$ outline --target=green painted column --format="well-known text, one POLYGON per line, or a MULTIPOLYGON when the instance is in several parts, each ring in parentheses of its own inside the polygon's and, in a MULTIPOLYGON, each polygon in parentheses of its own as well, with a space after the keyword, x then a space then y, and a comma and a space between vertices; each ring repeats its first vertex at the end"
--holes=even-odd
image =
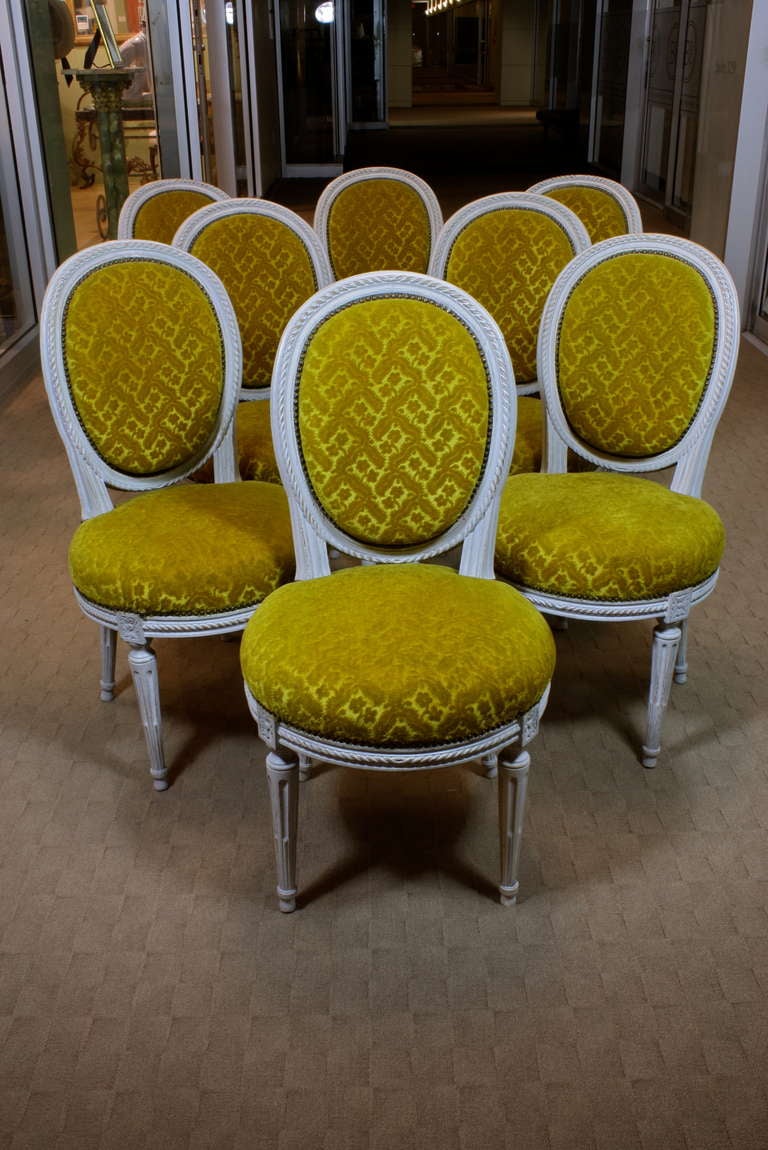
POLYGON ((117 237, 117 223, 121 208, 128 194, 128 179, 121 111, 122 93, 132 82, 135 69, 79 69, 72 72, 82 87, 92 98, 96 114, 96 120, 99 136, 107 222, 106 238, 113 239, 117 237))

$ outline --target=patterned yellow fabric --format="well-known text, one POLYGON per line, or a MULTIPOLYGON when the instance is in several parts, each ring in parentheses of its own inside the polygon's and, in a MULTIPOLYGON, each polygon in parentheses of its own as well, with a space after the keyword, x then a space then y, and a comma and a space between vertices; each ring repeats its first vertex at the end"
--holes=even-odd
POLYGON ((210 197, 203 192, 184 190, 169 190, 150 197, 138 210, 134 219, 133 238, 151 240, 170 244, 177 230, 186 219, 196 211, 212 202, 210 197))
POLYGON ((503 494, 496 548, 496 571, 518 585, 566 597, 607 601, 639 601, 659 597, 700 583, 717 569, 724 547, 724 528, 716 512, 704 501, 672 492, 656 482, 631 476, 595 472, 563 475, 519 475, 508 480, 503 494))
POLYGON ((236 423, 237 444, 240 476, 244 479, 254 479, 274 483, 281 482, 273 445, 270 422, 270 405, 268 400, 255 400, 240 403, 237 410, 236 423))
POLYGON ((487 213, 468 224, 455 239, 446 264, 444 278, 465 290, 487 308, 502 330, 511 356, 517 382, 524 383, 536 378, 536 356, 538 332, 544 304, 555 279, 574 254, 570 241, 558 224, 535 210, 500 209, 487 213))
POLYGON ((544 193, 549 197, 561 203, 575 213, 584 225, 593 244, 614 236, 627 234, 627 220, 621 207, 611 194, 599 188, 578 186, 556 188, 544 193))
POLYGON ((68 557, 73 584, 88 599, 107 608, 145 615, 194 615, 216 613, 256 604, 293 574, 293 555, 288 504, 282 487, 255 482, 209 485, 180 485, 141 495, 107 513, 82 523, 74 535, 68 557))
POLYGON ((212 221, 196 239, 190 250, 216 273, 224 284, 237 314, 243 348, 243 387, 261 387, 269 385, 276 349, 286 323, 300 305, 316 291, 317 284, 311 259, 303 242, 285 223, 261 215, 241 213, 212 221))
POLYGON ((577 435, 593 447, 621 456, 642 457, 665 451, 681 439, 695 414, 711 368, 715 335, 715 312, 710 292, 700 273, 673 256, 651 253, 627 253, 604 262, 589 272, 570 295, 562 320, 558 353, 558 386, 568 422, 577 435))
MULTIPOLYGON (((236 433, 239 473, 242 479, 277 483, 281 482, 272 440, 270 420, 270 406, 268 400, 241 401, 236 412, 236 433)), ((209 460, 190 477, 196 482, 212 482, 214 478, 213 460, 209 460)))
POLYGON ((377 545, 406 546, 429 540, 448 528, 465 509, 480 478, 489 432, 489 388, 484 361, 471 334, 457 319, 433 303, 417 299, 382 299, 366 300, 338 311, 321 325, 306 348, 298 389, 298 431, 308 480, 330 519, 358 540, 377 545))
POLYGON ((72 397, 80 421, 94 449, 112 468, 133 475, 155 474, 184 463, 209 441, 217 421, 222 391, 224 362, 220 328, 212 305, 201 287, 184 271, 149 259, 109 264, 95 270, 74 289, 64 319, 64 359, 72 397))
POLYGON ((538 471, 541 466, 543 446, 544 418, 544 407, 539 397, 523 396, 517 400, 517 426, 514 452, 509 475, 538 471))
POLYGON ((334 275, 337 279, 364 272, 379 270, 403 270, 425 273, 429 264, 431 241, 428 212, 417 192, 408 185, 398 180, 380 178, 360 181, 344 189, 332 203, 327 222, 327 248, 334 275))
POLYGON ((544 619, 512 588, 494 581, 464 577, 446 568, 430 565, 405 565, 401 567, 358 567, 280 588, 264 604, 246 627, 240 651, 244 677, 256 699, 285 723, 330 739, 383 746, 419 746, 470 739, 516 719, 542 696, 554 668, 554 646, 544 619))

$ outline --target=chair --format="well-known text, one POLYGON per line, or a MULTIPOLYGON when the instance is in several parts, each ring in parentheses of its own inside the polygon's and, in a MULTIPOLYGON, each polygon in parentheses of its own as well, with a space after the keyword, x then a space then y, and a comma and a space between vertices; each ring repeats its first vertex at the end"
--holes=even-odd
POLYGON ((734 376, 739 332, 738 302, 732 280, 720 261, 703 248, 677 237, 645 234, 608 239, 576 257, 558 278, 544 311, 539 347, 539 370, 547 411, 546 473, 510 477, 502 500, 495 558, 497 572, 550 616, 598 621, 655 620, 643 764, 653 768, 660 752, 661 727, 673 676, 678 683, 686 680, 686 635, 689 610, 713 591, 724 544, 723 526, 715 510, 699 498, 711 442, 734 376), (566 450, 577 453, 600 470, 581 474, 566 474, 566 450), (673 469, 669 487, 648 477, 667 468, 673 469))
POLYGON ((442 767, 482 758, 493 773, 498 754, 502 868, 501 902, 514 903, 529 755, 523 748, 536 733, 553 667, 553 640, 544 619, 512 589, 493 579, 492 555, 497 499, 509 467, 515 424, 515 395, 509 358, 499 329, 477 302, 452 286, 415 273, 378 272, 334 283, 307 302, 288 324, 278 351, 273 380, 272 419, 278 461, 292 509, 297 555, 297 581, 277 590, 245 630, 240 651, 248 702, 269 751, 267 769, 272 802, 280 909, 291 912, 296 904, 296 826, 300 759, 387 772, 442 767), (460 572, 427 561, 461 546, 460 572), (330 573, 329 548, 361 562, 330 573))
MULTIPOLYGON (((269 399, 271 373, 279 339, 288 319, 308 297, 333 279, 324 250, 311 226, 289 209, 262 199, 234 198, 202 207, 184 222, 173 239, 174 245, 200 258, 219 276, 232 300, 239 323, 243 350, 243 377, 240 395, 241 402, 235 419, 239 469, 242 478, 280 482, 271 438, 269 399)), ((196 478, 210 478, 209 470, 196 478)))
POLYGON ((462 207, 445 223, 437 239, 430 265, 430 274, 461 287, 486 307, 502 329, 512 360, 519 398, 518 409, 518 431, 511 473, 538 470, 541 464, 543 436, 543 407, 535 394, 539 388, 536 370, 536 347, 542 310, 555 279, 572 257, 590 245, 585 228, 570 210, 544 197, 525 192, 496 194, 479 199, 462 207))
POLYGON ((151 644, 158 637, 195 637, 241 631, 256 606, 280 583, 292 577, 294 567, 288 504, 281 486, 236 482, 232 422, 240 382, 241 352, 235 313, 220 282, 201 261, 168 245, 147 241, 116 241, 81 251, 59 266, 48 286, 41 315, 41 348, 43 376, 54 419, 65 446, 81 502, 83 521, 75 532, 68 555, 76 599, 86 616, 99 624, 102 649, 101 699, 114 698, 116 634, 130 645, 128 661, 137 693, 155 790, 169 786, 163 751, 156 660, 151 644), (217 482, 207 485, 181 483, 212 453, 217 482), (114 508, 109 488, 140 494, 114 508))
POLYGON ((206 183, 190 179, 172 178, 153 181, 138 188, 126 198, 119 215, 117 238, 151 240, 170 244, 177 229, 188 216, 208 203, 229 199, 228 193, 206 183))
POLYGON ((314 216, 314 227, 326 250, 335 280, 374 270, 404 270, 425 273, 428 268, 432 247, 442 225, 442 215, 436 195, 426 182, 414 174, 397 168, 378 166, 354 170, 336 177, 324 189, 318 199, 314 216))
POLYGON ((560 176, 546 179, 531 186, 528 192, 545 195, 563 204, 574 212, 586 227, 592 243, 623 234, 643 232, 643 225, 640 210, 636 200, 622 184, 604 177, 583 174, 560 176))

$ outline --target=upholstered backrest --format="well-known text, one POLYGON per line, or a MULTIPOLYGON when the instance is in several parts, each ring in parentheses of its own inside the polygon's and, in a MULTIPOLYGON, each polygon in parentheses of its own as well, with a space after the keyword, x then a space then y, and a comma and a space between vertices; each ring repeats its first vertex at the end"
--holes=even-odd
POLYGON ((486 514, 508 466, 515 421, 514 385, 508 354, 497 326, 476 302, 450 286, 418 274, 383 272, 352 278, 327 288, 304 306, 287 327, 278 354, 273 385, 272 424, 282 481, 312 531, 339 549, 365 557, 368 552, 394 551, 394 560, 431 547, 436 553, 458 542, 486 514))
POLYGON ((213 452, 229 427, 236 401, 240 374, 240 345, 235 317, 220 281, 199 261, 168 246, 144 241, 118 241, 78 253, 59 268, 48 287, 41 322, 41 343, 44 377, 56 421, 71 456, 95 478, 114 487, 141 491, 185 477, 213 452))
POLYGON ((118 223, 118 239, 132 238, 157 241, 170 244, 181 223, 194 212, 209 203, 229 199, 228 194, 213 186, 198 181, 183 179, 165 179, 143 185, 129 195, 122 207, 118 223))
POLYGON ((694 243, 671 236, 635 235, 607 240, 579 256, 558 279, 545 312, 540 343, 539 369, 552 430, 560 440, 561 458, 567 445, 592 461, 624 470, 650 470, 676 463, 701 440, 728 392, 735 363, 738 328, 738 303, 730 276, 717 258, 694 243))
POLYGON ((568 209, 543 197, 526 193, 507 193, 486 197, 464 206, 446 222, 437 241, 430 268, 431 273, 463 288, 487 308, 501 328, 511 355, 517 383, 522 384, 536 379, 536 350, 539 325, 544 304, 557 275, 575 254, 589 245, 588 236, 578 220, 568 209))
POLYGON ((593 244, 614 236, 643 231, 642 221, 638 204, 630 192, 619 183, 608 178, 588 175, 574 175, 550 178, 533 185, 528 191, 545 195, 563 204, 576 214, 586 228, 593 244))
POLYGON ((239 323, 243 349, 243 389, 268 388, 278 342, 287 321, 300 305, 320 287, 332 281, 332 276, 323 248, 312 228, 295 213, 282 206, 258 199, 231 199, 204 207, 183 223, 173 240, 175 245, 189 251, 207 264, 221 279, 235 308, 239 323))
POLYGON ((405 270, 426 273, 433 243, 442 223, 442 217, 435 194, 425 182, 411 173, 396 168, 376 167, 344 173, 326 186, 318 200, 313 226, 325 246, 335 279, 374 270, 405 270))

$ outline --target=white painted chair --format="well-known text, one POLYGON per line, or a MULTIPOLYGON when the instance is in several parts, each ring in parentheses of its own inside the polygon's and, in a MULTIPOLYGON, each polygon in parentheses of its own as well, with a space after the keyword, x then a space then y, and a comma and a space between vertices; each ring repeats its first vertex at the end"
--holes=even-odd
POLYGON ((433 245, 442 225, 442 213, 435 193, 424 180, 412 173, 399 168, 375 166, 350 171, 335 178, 324 188, 318 199, 314 216, 314 227, 326 250, 335 280, 375 270, 404 270, 426 273, 433 245))
POLYGON ((334 279, 323 247, 311 226, 290 209, 263 199, 231 198, 202 207, 182 223, 173 240, 174 245, 200 258, 220 277, 234 306, 238 320, 243 348, 243 375, 236 421, 236 435, 239 471, 242 478, 280 482, 271 436, 269 400, 271 375, 279 339, 289 318, 314 292, 334 279))
POLYGON ((191 214, 207 204, 231 198, 226 192, 212 185, 196 180, 180 178, 168 178, 150 182, 137 188, 126 199, 119 214, 117 238, 153 240, 170 244, 181 223, 191 214))
POLYGON ((618 235, 643 232, 643 225, 639 205, 632 194, 620 183, 605 177, 586 174, 575 174, 549 178, 530 186, 529 192, 545 195, 563 204, 576 214, 585 226, 593 244, 618 235))
POLYGON ((120 240, 79 252, 59 267, 48 286, 41 315, 41 349, 43 376, 54 419, 65 446, 80 499, 83 521, 75 532, 69 551, 69 566, 77 601, 85 615, 99 625, 102 649, 101 699, 112 700, 115 684, 116 634, 130 646, 128 660, 137 694, 155 789, 169 786, 163 751, 159 692, 153 640, 160 637, 192 637, 239 632, 267 594, 294 574, 289 508, 280 485, 239 482, 235 468, 232 423, 241 377, 240 337, 234 310, 220 281, 199 259, 163 243, 120 240), (216 482, 206 485, 182 482, 212 455, 216 482), (137 493, 140 497, 113 505, 110 489, 137 493))
POLYGON ((606 240, 577 256, 559 276, 545 308, 540 334, 538 368, 547 410, 546 473, 510 477, 501 504, 495 561, 497 572, 548 615, 568 619, 616 622, 656 619, 643 762, 653 768, 660 752, 662 722, 672 683, 687 680, 686 636, 689 611, 714 590, 724 543, 724 528, 715 510, 700 498, 709 449, 734 376, 739 336, 738 300, 730 275, 716 256, 689 241, 662 235, 638 234, 606 240), (599 470, 565 474, 569 450, 599 470), (672 468, 669 487, 646 477, 672 468))
POLYGON ((536 347, 542 310, 555 279, 572 257, 590 245, 584 226, 568 208, 542 196, 524 192, 487 195, 464 206, 446 221, 437 239, 430 264, 430 274, 462 287, 489 310, 504 334, 512 360, 519 398, 517 439, 511 473, 539 470, 543 447, 543 408, 537 394, 536 347))
POLYGON ((509 355, 497 325, 476 301, 453 286, 416 273, 378 272, 339 281, 309 299, 287 326, 278 351, 273 379, 272 420, 278 462, 291 505, 297 554, 297 581, 274 592, 245 630, 240 653, 249 705, 269 750, 267 769, 272 800, 280 909, 296 908, 296 833, 300 760, 382 771, 403 771, 452 766, 482 758, 492 774, 498 757, 502 903, 514 903, 529 757, 524 748, 536 733, 551 679, 554 644, 546 622, 525 598, 493 577, 492 553, 499 495, 508 472, 514 438, 516 397, 509 355), (456 548, 462 550, 459 571, 430 561, 456 548), (331 573, 329 549, 361 562, 331 573))

